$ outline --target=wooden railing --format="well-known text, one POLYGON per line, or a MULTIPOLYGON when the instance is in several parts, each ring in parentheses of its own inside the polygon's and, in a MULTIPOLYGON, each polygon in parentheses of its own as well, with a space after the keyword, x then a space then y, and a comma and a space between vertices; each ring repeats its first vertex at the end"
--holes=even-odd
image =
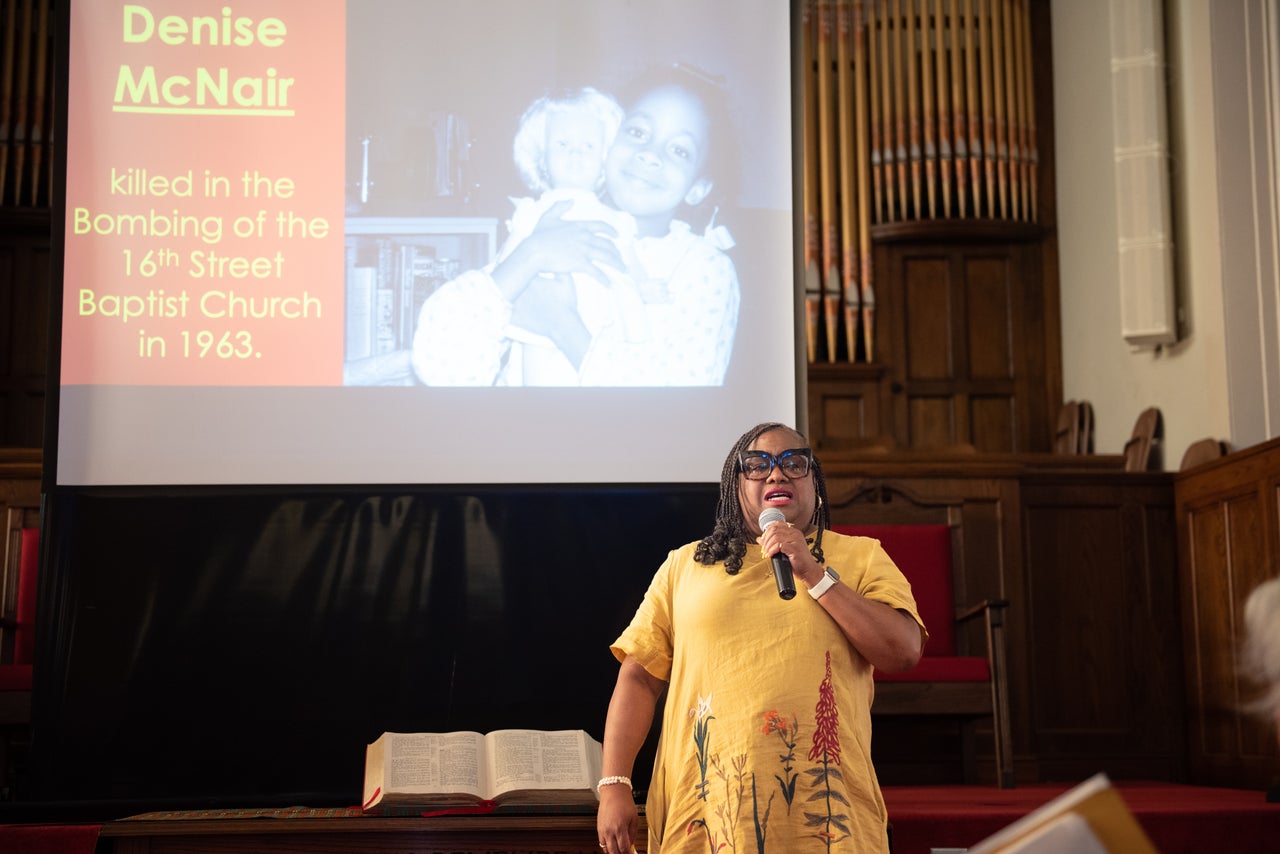
POLYGON ((1185 681, 1191 782, 1243 788, 1266 788, 1280 771, 1280 753, 1273 724, 1244 710, 1260 691, 1242 677, 1239 659, 1242 608, 1248 594, 1262 581, 1280 574, 1280 508, 1276 499, 1280 484, 1280 439, 1275 439, 1178 473, 1175 484, 1182 619, 1185 655, 1185 681))

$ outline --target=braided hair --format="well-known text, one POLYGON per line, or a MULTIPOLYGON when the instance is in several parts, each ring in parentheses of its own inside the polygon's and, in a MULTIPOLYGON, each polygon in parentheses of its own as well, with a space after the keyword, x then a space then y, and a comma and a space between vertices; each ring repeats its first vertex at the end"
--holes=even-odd
MULTIPOLYGON (((755 426, 740 437, 731 449, 723 465, 714 529, 711 534, 701 540, 695 550, 694 560, 702 564, 713 564, 724 559, 726 572, 733 576, 741 569, 748 540, 753 539, 747 528, 740 502, 738 476, 740 472, 739 455, 750 447, 761 435, 777 429, 787 430, 797 435, 806 446, 808 439, 794 429, 780 422, 767 422, 755 426)), ((815 490, 816 504, 811 522, 816 526, 816 534, 810 552, 819 563, 823 563, 822 534, 830 525, 824 475, 821 466, 815 456, 811 469, 815 490)))

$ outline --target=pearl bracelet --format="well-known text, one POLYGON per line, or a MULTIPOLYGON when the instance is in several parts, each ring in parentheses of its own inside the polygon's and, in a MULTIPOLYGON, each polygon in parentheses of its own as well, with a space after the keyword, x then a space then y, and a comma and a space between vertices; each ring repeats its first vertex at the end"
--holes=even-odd
POLYGON ((631 779, 628 776, 617 775, 604 777, 597 783, 597 789, 604 786, 614 784, 625 784, 629 790, 633 788, 631 779))

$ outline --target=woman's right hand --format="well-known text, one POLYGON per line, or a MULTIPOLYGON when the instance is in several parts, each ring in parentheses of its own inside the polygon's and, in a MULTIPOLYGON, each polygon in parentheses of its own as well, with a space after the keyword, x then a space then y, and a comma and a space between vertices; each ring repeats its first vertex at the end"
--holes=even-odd
POLYGON ((627 854, 634 850, 634 843, 638 830, 638 809, 631 788, 625 785, 615 784, 599 787, 600 801, 597 816, 597 829, 602 851, 608 854, 627 854))
POLYGON ((612 238, 616 236, 616 230, 606 223, 595 220, 565 220, 561 217, 571 206, 571 201, 558 201, 545 212, 532 232, 493 270, 493 277, 506 298, 513 303, 539 274, 586 274, 607 286, 610 279, 602 267, 610 267, 620 270, 626 267, 612 238))

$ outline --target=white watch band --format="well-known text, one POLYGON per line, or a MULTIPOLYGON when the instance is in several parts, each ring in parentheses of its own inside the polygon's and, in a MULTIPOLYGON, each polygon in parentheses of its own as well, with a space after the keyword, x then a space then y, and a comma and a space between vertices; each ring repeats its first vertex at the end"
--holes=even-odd
POLYGON ((839 581, 839 576, 832 568, 827 567, 821 580, 807 590, 809 594, 814 600, 820 599, 833 586, 839 581))

